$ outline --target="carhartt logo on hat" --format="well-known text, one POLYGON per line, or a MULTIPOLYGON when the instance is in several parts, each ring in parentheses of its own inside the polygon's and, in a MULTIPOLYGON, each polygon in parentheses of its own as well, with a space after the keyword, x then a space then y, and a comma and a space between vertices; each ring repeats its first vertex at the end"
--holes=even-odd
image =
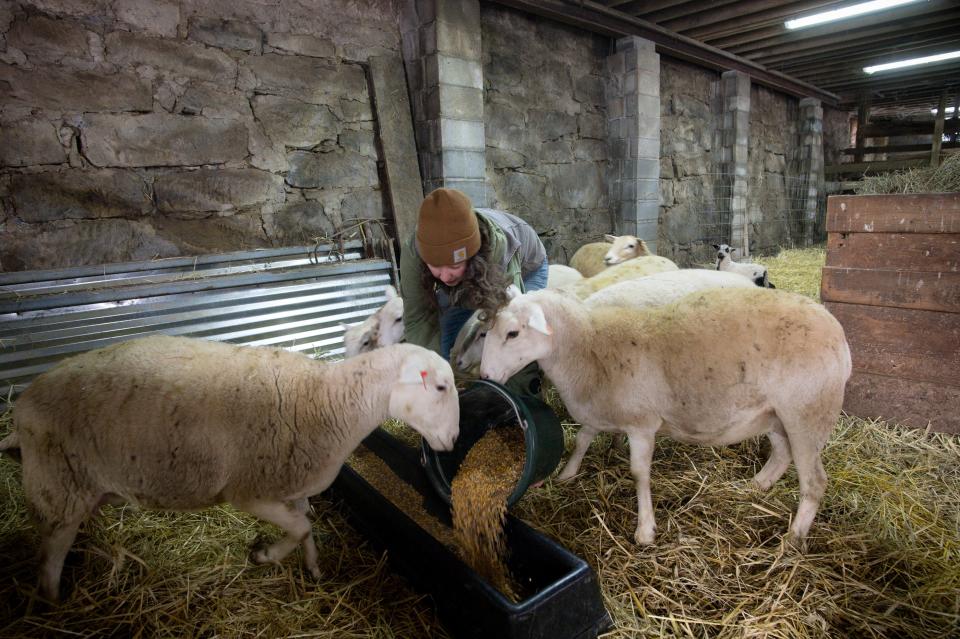
POLYGON ((432 266, 452 266, 466 261, 479 251, 481 241, 477 217, 467 196, 458 190, 441 188, 433 191, 425 198, 420 208, 416 236, 417 249, 422 260, 432 266))

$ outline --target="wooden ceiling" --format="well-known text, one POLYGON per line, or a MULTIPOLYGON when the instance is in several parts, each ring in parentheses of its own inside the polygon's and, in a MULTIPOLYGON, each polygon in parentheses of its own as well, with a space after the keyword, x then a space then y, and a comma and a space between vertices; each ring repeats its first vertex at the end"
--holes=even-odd
POLYGON ((669 33, 686 45, 702 43, 704 51, 719 50, 744 63, 747 73, 754 64, 775 80, 782 76, 836 95, 838 100, 826 100, 846 109, 855 109, 864 96, 872 106, 872 113, 929 114, 946 90, 948 105, 954 105, 960 84, 960 59, 897 71, 879 72, 869 76, 862 70, 864 66, 960 50, 960 0, 923 0, 862 16, 793 31, 785 29, 785 20, 853 5, 865 0, 596 0, 545 0, 506 3, 551 9, 554 14, 566 13, 573 17, 596 13, 599 22, 622 20, 626 33, 648 36, 648 32, 667 55, 673 54, 665 39, 669 33))

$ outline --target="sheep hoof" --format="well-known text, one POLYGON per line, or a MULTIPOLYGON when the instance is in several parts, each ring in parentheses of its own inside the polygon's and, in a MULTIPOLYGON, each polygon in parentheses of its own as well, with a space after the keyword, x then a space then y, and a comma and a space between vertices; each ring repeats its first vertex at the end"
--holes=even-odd
POLYGON ((646 530, 640 527, 638 527, 635 534, 635 540, 638 545, 644 546, 653 544, 655 537, 655 528, 653 527, 646 530))
POLYGON ((801 553, 806 554, 808 550, 807 541, 805 537, 800 537, 793 532, 789 532, 784 538, 784 547, 801 553))
POLYGON ((315 581, 319 581, 322 575, 318 565, 314 564, 315 565, 308 565, 307 569, 311 577, 315 581))
POLYGON ((278 564, 269 555, 270 546, 265 539, 258 538, 251 547, 250 554, 250 560, 257 565, 270 564, 278 564))

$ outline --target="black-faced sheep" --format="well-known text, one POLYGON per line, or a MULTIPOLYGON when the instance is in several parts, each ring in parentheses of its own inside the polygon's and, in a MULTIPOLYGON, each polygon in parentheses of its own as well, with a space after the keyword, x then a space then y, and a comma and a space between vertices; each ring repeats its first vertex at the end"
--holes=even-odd
POLYGON ((776 288, 769 280, 768 272, 766 267, 758 264, 738 263, 733 261, 731 255, 736 249, 725 244, 714 244, 713 246, 717 251, 717 256, 716 270, 736 273, 748 278, 758 287, 772 288, 776 288))

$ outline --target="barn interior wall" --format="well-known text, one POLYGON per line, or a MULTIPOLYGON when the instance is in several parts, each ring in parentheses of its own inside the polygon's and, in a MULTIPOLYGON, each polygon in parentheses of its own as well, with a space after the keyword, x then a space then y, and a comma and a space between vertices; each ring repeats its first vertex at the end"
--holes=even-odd
POLYGON ((50 268, 306 242, 354 219, 384 215, 365 65, 371 55, 400 55, 396 9, 391 1, 262 3, 251 0, 133 0, 122 2, 91 0, 18 0, 0 5, 0 270, 50 268))

